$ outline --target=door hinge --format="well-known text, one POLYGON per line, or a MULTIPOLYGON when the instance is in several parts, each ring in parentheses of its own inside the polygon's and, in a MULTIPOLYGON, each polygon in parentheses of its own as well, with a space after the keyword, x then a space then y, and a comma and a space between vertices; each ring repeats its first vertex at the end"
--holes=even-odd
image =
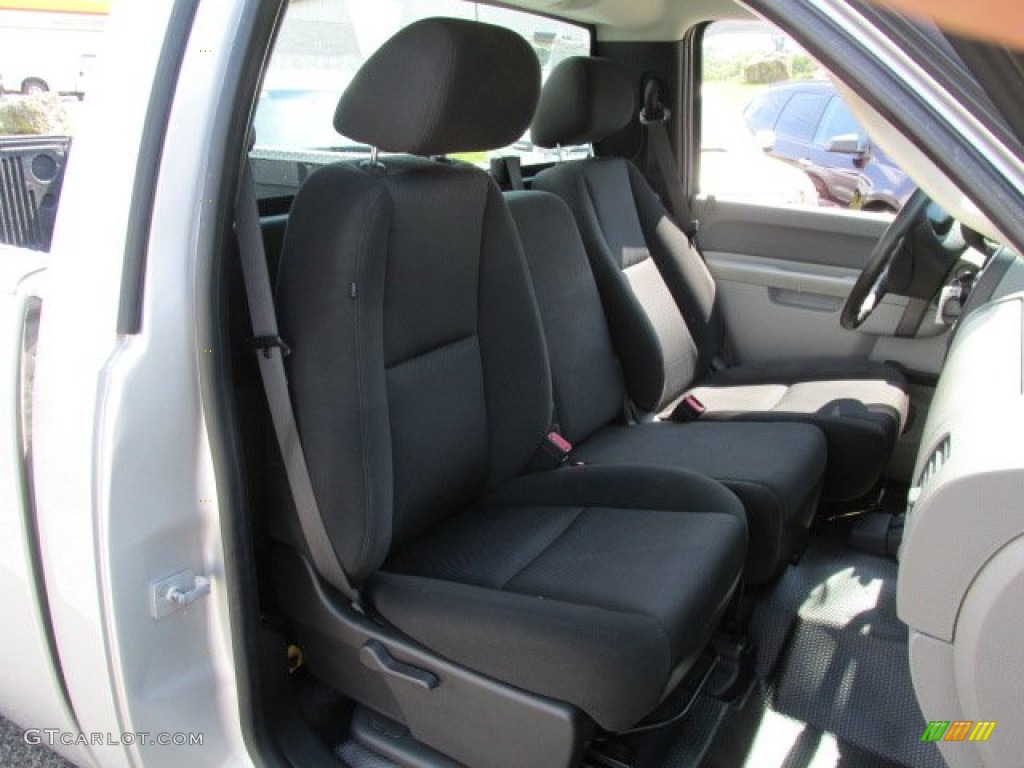
POLYGON ((209 577, 197 576, 192 570, 184 570, 173 575, 150 583, 149 591, 151 615, 155 619, 160 619, 185 607, 210 593, 211 583, 209 577))

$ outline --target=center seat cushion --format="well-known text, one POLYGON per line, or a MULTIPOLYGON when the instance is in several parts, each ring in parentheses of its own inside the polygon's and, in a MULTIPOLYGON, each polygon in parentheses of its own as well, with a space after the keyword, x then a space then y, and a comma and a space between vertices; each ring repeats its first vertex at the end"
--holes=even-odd
POLYGON ((658 468, 614 467, 567 468, 529 475, 510 482, 461 515, 396 553, 372 581, 370 595, 377 611, 404 633, 452 660, 525 689, 576 704, 607 730, 623 730, 652 709, 705 646, 738 581, 747 542, 741 502, 720 484, 692 473, 658 468))
MULTIPOLYGON (((427 19, 407 26, 368 59, 339 103, 334 126, 350 139, 403 155, 325 166, 312 175, 298 192, 290 217, 277 288, 281 332, 293 351, 286 359, 297 423, 327 535, 345 571, 366 597, 367 612, 419 642, 430 652, 529 693, 549 696, 577 707, 607 729, 625 729, 646 715, 675 684, 707 641, 739 579, 747 549, 741 502, 729 490, 709 479, 667 469, 566 469, 522 477, 551 427, 551 380, 538 311, 515 226, 498 186, 479 168, 431 159, 433 155, 504 147, 524 132, 540 89, 540 66, 528 42, 511 30, 455 19, 427 19)), ((330 681, 358 699, 350 680, 330 681)))
POLYGON ((742 502, 747 514, 750 541, 744 576, 750 584, 761 584, 773 580, 806 543, 819 498, 826 464, 826 442, 820 429, 808 424, 750 423, 654 423, 606 426, 573 447, 572 460, 597 465, 648 465, 683 468, 712 478, 728 487, 742 502))
POLYGON ((773 579, 803 544, 816 508, 828 451, 822 431, 810 424, 658 422, 629 425, 621 423, 626 389, 596 284, 572 214, 563 200, 546 192, 512 192, 505 195, 523 243, 547 341, 557 419, 562 434, 575 445, 570 460, 596 464, 652 465, 680 468, 704 474, 726 484, 742 501, 747 511, 750 540, 745 578, 753 584, 773 579))

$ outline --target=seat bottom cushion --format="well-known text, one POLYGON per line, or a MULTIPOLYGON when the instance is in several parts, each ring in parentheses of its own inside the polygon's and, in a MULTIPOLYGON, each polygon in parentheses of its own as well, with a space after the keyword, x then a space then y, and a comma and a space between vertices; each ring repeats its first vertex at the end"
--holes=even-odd
POLYGON ((745 575, 748 582, 758 584, 772 580, 805 542, 816 508, 826 464, 827 449, 824 435, 817 427, 807 424, 673 422, 658 422, 631 426, 610 425, 600 430, 575 447, 571 458, 591 464, 654 465, 685 469, 709 476, 723 483, 739 497, 746 509, 749 532, 748 554, 745 575))
POLYGON ((824 499, 837 502, 856 500, 868 494, 879 481, 907 420, 910 405, 905 378, 891 366, 866 360, 806 359, 743 365, 711 373, 686 393, 695 395, 707 409, 702 419, 711 420, 774 421, 799 421, 814 424, 824 431, 828 445, 828 462, 823 493, 824 499))
POLYGON ((396 628, 446 658, 521 689, 576 705, 608 731, 628 728, 652 710, 689 667, 709 638, 739 581, 747 546, 742 505, 731 492, 708 478, 674 470, 611 468, 566 468, 516 479, 474 507, 398 553, 371 581, 369 595, 375 610, 396 628))

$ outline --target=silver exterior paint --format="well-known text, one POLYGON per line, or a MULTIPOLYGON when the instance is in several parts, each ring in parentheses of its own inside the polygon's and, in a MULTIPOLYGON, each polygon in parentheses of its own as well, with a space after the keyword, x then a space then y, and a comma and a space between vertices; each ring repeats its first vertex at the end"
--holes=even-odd
MULTIPOLYGON (((50 652, 48 616, 44 614, 39 595, 45 590, 35 563, 32 509, 25 481, 26 463, 21 435, 22 367, 23 330, 30 300, 43 293, 46 257, 42 253, 0 246, 0 361, 0 476, 0 604, 3 608, 4 631, 0 633, 0 656, 9 661, 0 666, 0 711, 19 724, 75 730, 75 721, 63 692, 59 669, 50 652)), ((79 761, 86 755, 69 749, 66 755, 79 761)))
POLYGON ((86 124, 78 136, 68 169, 50 267, 50 288, 39 341, 36 482, 43 561, 57 643, 71 701, 83 732, 202 732, 203 747, 134 745, 89 747, 88 762, 106 766, 246 765, 249 761, 240 733, 216 494, 198 383, 198 359, 202 352, 195 333, 195 266, 209 170, 204 161, 243 2, 202 2, 194 27, 170 118, 151 223, 141 332, 130 337, 115 334, 127 221, 142 127, 172 2, 122 3, 113 14, 102 89, 89 97, 86 124), (213 579, 211 595, 160 621, 152 619, 147 601, 150 582, 187 568, 213 579))

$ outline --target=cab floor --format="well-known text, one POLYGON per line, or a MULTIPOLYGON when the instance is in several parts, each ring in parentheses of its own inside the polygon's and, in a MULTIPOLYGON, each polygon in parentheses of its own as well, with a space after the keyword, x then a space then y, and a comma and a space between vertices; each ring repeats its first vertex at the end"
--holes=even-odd
POLYGON ((908 661, 908 631, 896 615, 896 561, 851 549, 842 542, 820 537, 760 600, 751 619, 750 632, 757 648, 757 673, 754 688, 741 706, 731 706, 709 699, 700 700, 679 728, 660 761, 647 764, 664 768, 691 766, 769 768, 837 767, 848 768, 941 768, 945 764, 934 744, 919 741, 926 724, 914 697, 908 661))

